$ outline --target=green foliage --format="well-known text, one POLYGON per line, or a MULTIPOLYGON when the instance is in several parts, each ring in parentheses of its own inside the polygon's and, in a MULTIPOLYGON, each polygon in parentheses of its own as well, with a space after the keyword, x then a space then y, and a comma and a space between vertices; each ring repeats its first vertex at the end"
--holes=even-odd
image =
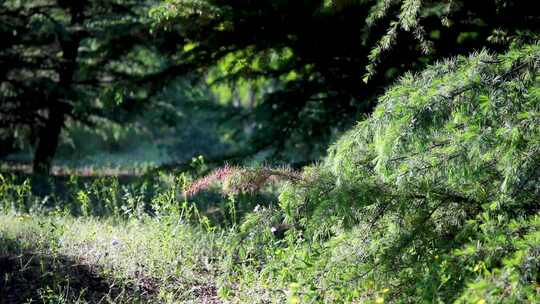
POLYGON ((149 24, 148 11, 154 1, 68 1, 18 1, 8 0, 0 3, 0 36, 1 40, 0 59, 3 68, 0 74, 0 119, 1 137, 13 140, 22 138, 35 147, 34 167, 37 173, 48 173, 63 129, 68 122, 77 122, 92 127, 101 123, 103 118, 119 122, 124 122, 149 106, 147 100, 178 74, 172 70, 174 59, 166 57, 170 51, 167 39, 173 36, 149 35, 149 24))
POLYGON ((29 211, 28 208, 28 202, 31 196, 31 188, 29 180, 25 180, 22 184, 15 183, 12 177, 0 175, 0 202, 3 202, 0 206, 4 212, 19 211, 25 212, 29 211))
MULTIPOLYGON (((344 130, 348 129, 361 115, 372 112, 379 91, 408 70, 417 70, 439 59, 487 47, 497 50, 506 48, 518 37, 523 40, 536 35, 539 17, 532 13, 531 4, 523 1, 452 1, 384 0, 357 1, 347 0, 326 1, 318 0, 296 2, 270 0, 266 1, 168 0, 150 11, 158 31, 168 31, 180 34, 177 56, 184 61, 186 67, 204 75, 224 99, 249 107, 250 118, 255 122, 249 148, 255 153, 265 151, 269 160, 304 163, 321 158, 328 143, 344 130), (246 88, 253 98, 237 98, 233 95, 243 95, 246 88), (501 38, 490 39, 493 35, 501 38)), ((239 118, 246 118, 243 112, 239 118)))
MULTIPOLYGON (((304 236, 311 241, 322 240, 331 245, 329 267, 350 265, 338 280, 339 285, 356 286, 358 294, 376 296, 375 291, 389 288, 388 298, 405 302, 462 300, 468 302, 474 299, 492 302, 537 301, 535 266, 524 266, 535 259, 537 248, 537 219, 540 177, 538 173, 540 149, 539 115, 540 107, 539 83, 540 46, 530 45, 496 57, 485 52, 441 62, 416 75, 407 74, 380 98, 380 104, 368 120, 361 122, 330 148, 328 158, 320 165, 306 169, 305 175, 311 181, 304 185, 292 185, 281 194, 281 203, 290 221, 297 221, 304 226, 304 236)), ((321 276, 321 287, 334 279, 331 272, 321 276)))
MULTIPOLYGON (((327 158, 319 164, 304 168, 301 173, 265 167, 248 168, 227 166, 195 181, 187 174, 161 174, 128 184, 117 178, 95 178, 85 182, 74 177, 68 179, 66 193, 41 196, 32 192, 32 182, 12 176, 0 175, 0 252, 34 251, 49 256, 75 256, 100 267, 100 275, 119 279, 125 284, 131 281, 139 288, 154 283, 150 301, 172 303, 179 301, 223 299, 239 303, 348 303, 355 302, 378 303, 504 303, 539 302, 540 219, 538 203, 540 196, 540 44, 531 44, 497 55, 485 51, 440 62, 417 74, 406 74, 382 96, 373 114, 346 133, 329 149, 327 158), (207 189, 212 181, 223 181, 230 197, 219 199, 218 205, 210 206, 198 198, 184 195, 207 189), (257 191, 274 178, 286 183, 276 205, 269 199, 243 194, 257 191), (213 217, 211 207, 219 206, 222 218, 213 217)), ((44 285, 39 295, 52 301, 66 299, 62 290, 48 290, 44 285)), ((202 175, 207 168, 203 158, 194 158, 193 170, 202 175)))

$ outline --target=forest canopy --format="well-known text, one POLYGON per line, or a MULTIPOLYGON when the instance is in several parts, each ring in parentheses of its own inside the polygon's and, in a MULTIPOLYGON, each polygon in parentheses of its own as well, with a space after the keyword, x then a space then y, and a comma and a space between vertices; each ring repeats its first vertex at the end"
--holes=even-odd
POLYGON ((275 158, 287 159, 284 148, 289 147, 307 155, 321 141, 324 148, 337 132, 347 129, 358 119, 371 112, 376 104, 376 96, 382 93, 385 86, 407 71, 418 70, 439 59, 480 50, 486 48, 495 51, 505 50, 512 42, 534 40, 538 36, 539 20, 527 1, 420 1, 413 0, 395 1, 382 0, 376 1, 210 1, 172 0, 151 12, 160 29, 179 33, 184 47, 179 54, 182 61, 192 69, 205 71, 209 67, 218 65, 218 69, 211 72, 211 83, 229 83, 248 82, 261 95, 251 114, 257 122, 256 132, 250 143, 253 150, 273 149, 275 158))
MULTIPOLYGON (((32 150, 35 172, 48 172, 57 151, 73 132, 80 123, 91 129, 102 123, 128 125, 148 109, 158 106, 166 116, 159 125, 166 129, 174 125, 170 109, 187 102, 185 91, 212 88, 197 96, 200 106, 212 113, 216 103, 226 108, 237 108, 215 122, 225 127, 220 136, 239 144, 223 153, 213 152, 207 156, 218 163, 225 161, 241 162, 245 158, 263 159, 271 163, 287 163, 299 166, 321 159, 329 143, 372 111, 385 87, 408 71, 417 71, 440 59, 484 49, 499 52, 506 50, 512 43, 529 43, 538 39, 539 19, 528 1, 353 1, 255 1, 175 0, 162 2, 121 0, 109 1, 10 1, 1 4, 0 30, 2 37, 0 56, 3 68, 0 91, 1 139, 7 149, 0 154, 11 154, 16 142, 32 150), (183 81, 193 85, 171 90, 173 84, 183 81), (172 93, 178 95, 181 102, 171 100, 172 93)), ((200 153, 209 154, 206 148, 200 153)))

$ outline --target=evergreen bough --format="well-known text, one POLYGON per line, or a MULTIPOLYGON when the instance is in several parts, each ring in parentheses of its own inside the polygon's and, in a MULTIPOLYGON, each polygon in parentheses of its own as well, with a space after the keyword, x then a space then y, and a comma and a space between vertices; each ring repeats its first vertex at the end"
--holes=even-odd
POLYGON ((540 196, 540 46, 536 44, 512 49, 504 55, 494 55, 484 51, 472 55, 443 61, 418 74, 406 74, 379 99, 379 105, 371 117, 359 123, 330 148, 328 157, 320 164, 305 169, 302 182, 290 183, 281 194, 280 201, 287 221, 300 229, 291 231, 290 235, 302 235, 310 244, 304 253, 319 261, 311 268, 314 278, 306 279, 307 270, 291 280, 302 280, 306 285, 304 295, 315 289, 331 300, 373 300, 390 299, 406 302, 430 301, 491 302, 539 301, 538 285, 540 281, 540 219, 538 215, 540 196), (324 244, 322 252, 313 253, 313 244, 324 244))

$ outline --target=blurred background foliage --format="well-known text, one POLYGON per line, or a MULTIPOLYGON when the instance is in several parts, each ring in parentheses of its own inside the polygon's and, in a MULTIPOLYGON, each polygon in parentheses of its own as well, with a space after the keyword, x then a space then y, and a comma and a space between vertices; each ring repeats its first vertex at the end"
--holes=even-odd
POLYGON ((376 104, 376 97, 407 71, 416 71, 440 59, 477 50, 503 51, 511 45, 534 41, 538 37, 539 20, 529 1, 416 1, 378 0, 364 1, 344 0, 334 1, 166 0, 65 1, 47 0, 24 1, 8 0, 0 5, 0 61, 3 67, 0 76, 0 138, 2 146, 0 157, 11 164, 33 162, 34 172, 49 172, 53 162, 62 167, 79 167, 83 166, 185 169, 194 157, 202 155, 209 164, 219 165, 225 162, 250 164, 257 163, 286 164, 297 168, 320 160, 329 145, 356 122, 368 116, 376 104))

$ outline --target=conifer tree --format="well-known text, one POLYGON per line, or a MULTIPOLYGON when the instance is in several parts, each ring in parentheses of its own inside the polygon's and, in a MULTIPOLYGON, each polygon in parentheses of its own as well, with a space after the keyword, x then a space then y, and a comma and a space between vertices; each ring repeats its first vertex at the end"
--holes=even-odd
MULTIPOLYGON (((477 293, 496 302, 504 299, 510 302, 525 298, 538 300, 538 295, 528 289, 534 287, 536 271, 525 266, 530 259, 537 259, 540 186, 540 46, 535 43, 498 56, 484 51, 469 56, 445 60, 417 74, 407 73, 381 97, 373 115, 353 128, 329 149, 329 155, 321 165, 306 168, 299 183, 292 183, 279 197, 288 223, 303 226, 302 235, 312 242, 333 240, 330 255, 348 251, 352 256, 342 257, 345 265, 353 260, 359 265, 343 275, 347 286, 361 286, 359 292, 368 294, 372 287, 368 282, 376 282, 377 288, 393 288, 396 299, 414 302, 438 300, 445 302, 454 301, 466 287, 467 279, 490 283, 471 285, 467 292, 478 301, 477 293), (497 278, 515 286, 509 291, 498 290, 497 278), (492 276, 468 270, 479 264, 492 276)), ((327 257, 337 262, 332 267, 340 267, 339 257, 327 257)), ((468 302, 465 293, 460 300, 468 302)))
POLYGON ((145 108, 145 103, 141 102, 157 91, 164 82, 176 74, 171 60, 163 57, 175 39, 173 34, 162 34, 158 37, 150 35, 147 15, 152 1, 126 0, 105 1, 95 0, 68 1, 62 0, 25 1, 7 0, 0 3, 0 63, 2 67, 0 74, 0 126, 9 139, 18 134, 25 133, 35 142, 34 173, 48 173, 59 141, 60 134, 67 121, 71 120, 93 125, 97 116, 120 120, 124 114, 145 108))
POLYGON ((179 53, 186 66, 206 73, 209 66, 221 65, 225 67, 213 80, 225 82, 248 81, 269 81, 272 88, 253 109, 252 116, 258 123, 250 146, 256 151, 265 149, 284 152, 286 146, 304 155, 325 145, 316 145, 332 137, 336 131, 345 129, 364 113, 369 113, 373 109, 375 97, 388 84, 408 70, 416 70, 437 59, 471 52, 486 47, 495 51, 502 51, 518 33, 536 34, 540 21, 530 1, 419 1, 415 0, 331 1, 268 1, 172 0, 152 12, 162 29, 179 32, 185 46, 179 53))

